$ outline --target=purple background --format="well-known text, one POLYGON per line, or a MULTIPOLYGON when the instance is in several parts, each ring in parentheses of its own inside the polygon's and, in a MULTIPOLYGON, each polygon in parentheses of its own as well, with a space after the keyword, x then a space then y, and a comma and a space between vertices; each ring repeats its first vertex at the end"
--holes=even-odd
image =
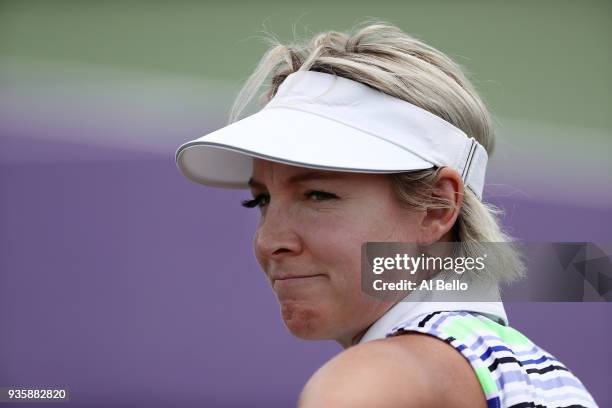
MULTIPOLYGON (((341 350, 334 342, 307 342, 292 337, 283 326, 274 297, 254 259, 250 243, 258 213, 238 206, 247 192, 211 189, 188 182, 176 169, 172 150, 163 155, 119 151, 74 144, 3 137, 0 146, 6 152, 30 152, 20 162, 0 162, 0 386, 33 387, 67 387, 71 394, 70 406, 267 406, 293 406, 304 383, 320 365, 341 350), (42 160, 58 156, 82 157, 82 161, 42 160)), ((610 390, 612 353, 609 346, 612 329, 610 304, 580 303, 552 304, 506 304, 511 324, 568 365, 585 384, 602 407, 612 406, 610 390)), ((574 207, 509 198, 488 198, 508 210, 504 222, 516 237, 529 240, 609 241, 612 210, 574 207)))

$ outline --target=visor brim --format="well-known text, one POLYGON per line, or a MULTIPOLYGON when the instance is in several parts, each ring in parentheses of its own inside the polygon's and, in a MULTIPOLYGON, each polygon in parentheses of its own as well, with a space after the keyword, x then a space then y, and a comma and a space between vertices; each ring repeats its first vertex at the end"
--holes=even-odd
POLYGON ((176 163, 182 174, 194 182, 215 187, 232 188, 248 188, 248 181, 251 176, 254 157, 295 166, 327 170, 367 173, 393 173, 432 168, 433 164, 401 146, 380 137, 335 120, 309 112, 296 109, 275 107, 264 110, 197 139, 181 145, 176 152, 176 163))

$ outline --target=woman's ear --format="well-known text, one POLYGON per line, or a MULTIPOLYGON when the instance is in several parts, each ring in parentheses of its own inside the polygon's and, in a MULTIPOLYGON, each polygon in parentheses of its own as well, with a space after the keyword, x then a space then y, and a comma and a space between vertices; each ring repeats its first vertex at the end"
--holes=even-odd
POLYGON ((460 175, 456 170, 448 167, 442 167, 439 172, 437 179, 433 186, 431 194, 435 201, 443 200, 449 203, 448 208, 437 208, 437 205, 427 209, 420 226, 420 243, 431 243, 439 241, 450 241, 454 240, 452 236, 452 229, 460 212, 463 199, 464 185, 460 175))

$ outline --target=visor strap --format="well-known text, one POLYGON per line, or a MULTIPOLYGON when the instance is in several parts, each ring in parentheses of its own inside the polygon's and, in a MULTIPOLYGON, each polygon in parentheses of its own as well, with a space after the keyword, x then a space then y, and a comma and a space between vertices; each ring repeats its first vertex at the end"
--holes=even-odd
POLYGON ((476 140, 472 137, 471 139, 470 137, 471 143, 471 144, 469 152, 467 156, 466 160, 462 173, 461 177, 465 184, 467 184, 467 180, 472 162, 475 150, 476 150, 476 140))

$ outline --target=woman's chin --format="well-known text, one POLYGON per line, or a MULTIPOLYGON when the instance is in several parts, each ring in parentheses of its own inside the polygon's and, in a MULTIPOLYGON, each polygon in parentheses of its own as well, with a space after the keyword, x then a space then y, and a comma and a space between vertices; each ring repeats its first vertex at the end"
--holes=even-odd
POLYGON ((291 334, 299 338, 306 340, 319 340, 331 338, 329 332, 329 325, 325 318, 326 316, 318 306, 312 305, 293 303, 286 303, 284 302, 280 304, 281 316, 285 325, 291 334))

